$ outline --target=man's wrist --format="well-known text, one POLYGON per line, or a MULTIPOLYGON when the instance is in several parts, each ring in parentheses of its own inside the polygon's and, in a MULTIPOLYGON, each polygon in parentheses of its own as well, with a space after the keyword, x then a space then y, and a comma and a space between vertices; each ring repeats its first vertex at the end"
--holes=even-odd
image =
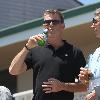
POLYGON ((25 47, 29 52, 32 48, 36 47, 36 45, 28 46, 28 44, 25 44, 24 48, 25 47))
POLYGON ((27 45, 26 43, 24 47, 29 51, 30 51, 30 49, 27 45))
POLYGON ((67 91, 65 90, 67 89, 68 91, 69 83, 63 83, 63 90, 67 91))

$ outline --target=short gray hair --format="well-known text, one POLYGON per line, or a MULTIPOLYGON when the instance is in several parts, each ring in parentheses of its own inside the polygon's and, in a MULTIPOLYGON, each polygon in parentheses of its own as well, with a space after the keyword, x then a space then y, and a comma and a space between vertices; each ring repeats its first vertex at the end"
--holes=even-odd
POLYGON ((58 14, 60 18, 62 24, 63 22, 64 24, 64 18, 62 13, 56 9, 48 9, 43 12, 43 16, 47 14, 51 14, 49 13, 54 14, 58 14))
POLYGON ((13 99, 13 95, 12 97, 10 90, 7 88, 3 86, 0 86, 0 100, 12 100, 13 99))
POLYGON ((97 17, 98 15, 100 19, 100 8, 98 8, 99 9, 96 9, 95 14, 97 17))

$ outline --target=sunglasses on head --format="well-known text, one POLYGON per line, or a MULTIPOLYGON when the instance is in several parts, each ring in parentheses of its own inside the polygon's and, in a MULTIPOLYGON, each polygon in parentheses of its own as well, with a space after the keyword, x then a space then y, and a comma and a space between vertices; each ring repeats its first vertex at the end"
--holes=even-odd
POLYGON ((50 25, 51 21, 53 25, 56 25, 62 22, 59 20, 44 20, 44 24, 50 25))
POLYGON ((98 21, 94 18, 93 17, 92 23, 96 24, 97 22, 98 21))

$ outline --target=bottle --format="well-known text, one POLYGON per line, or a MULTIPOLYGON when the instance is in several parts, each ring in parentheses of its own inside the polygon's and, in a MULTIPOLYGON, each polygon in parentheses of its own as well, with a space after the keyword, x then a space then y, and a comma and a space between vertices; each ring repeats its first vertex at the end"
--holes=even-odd
POLYGON ((43 39, 38 41, 38 45, 40 46, 44 46, 46 43, 47 37, 48 29, 46 29, 43 31, 44 32, 40 34, 43 36, 43 39))

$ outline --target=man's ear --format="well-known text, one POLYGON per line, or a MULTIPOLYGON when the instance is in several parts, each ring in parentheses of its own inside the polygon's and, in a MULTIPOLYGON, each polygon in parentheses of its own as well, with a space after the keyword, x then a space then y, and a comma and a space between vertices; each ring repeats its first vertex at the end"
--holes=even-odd
POLYGON ((63 22, 62 27, 63 28, 65 28, 65 24, 63 22))

